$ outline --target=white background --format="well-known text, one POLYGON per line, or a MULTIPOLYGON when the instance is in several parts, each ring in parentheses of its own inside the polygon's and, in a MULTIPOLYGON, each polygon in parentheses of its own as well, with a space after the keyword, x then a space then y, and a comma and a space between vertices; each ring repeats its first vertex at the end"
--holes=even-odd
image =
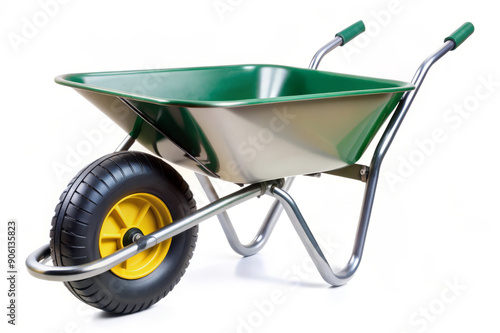
MULTIPOLYGON (((215 218, 201 224, 198 246, 186 274, 171 294, 148 310, 130 316, 114 317, 80 303, 62 284, 38 280, 30 276, 20 261, 18 284, 18 326, 6 325, 7 284, 2 272, 0 287, 0 328, 4 332, 105 332, 111 329, 130 332, 145 328, 169 331, 198 332, 274 332, 278 331, 399 332, 445 332, 498 331, 499 287, 498 165, 500 72, 498 64, 498 18, 491 1, 420 0, 306 1, 223 0, 175 1, 59 1, 57 7, 40 5, 55 1, 3 0, 0 5, 1 51, 2 142, 0 212, 1 229, 0 266, 6 271, 6 222, 14 217, 19 222, 18 247, 19 261, 49 240, 50 219, 60 194, 74 174, 86 164, 115 149, 125 134, 118 127, 103 133, 98 124, 106 117, 72 90, 55 84, 52 77, 63 73, 253 63, 269 63, 306 67, 315 51, 345 27, 363 18, 369 30, 364 37, 327 55, 320 67, 325 70, 408 81, 422 60, 441 45, 444 38, 465 21, 474 22, 477 31, 459 49, 445 56, 431 71, 384 162, 362 264, 352 281, 340 288, 329 288, 307 261, 307 255, 286 217, 281 219, 267 247, 255 257, 243 259, 231 251, 215 218), (103 139, 69 167, 68 156, 87 141, 85 132, 100 130, 103 139), (436 129, 444 134, 444 140, 430 145, 429 140, 436 129), (67 164, 69 171, 61 173, 54 170, 56 163, 67 164), (39 27, 27 34, 26 22, 34 22, 39 27), (462 117, 452 110, 465 109, 462 117), (416 142, 428 142, 424 150, 416 142), (214 7, 226 3, 225 11, 214 7)), ((331 262, 341 267, 349 255, 363 188, 362 183, 325 176, 319 179, 298 178, 291 191, 331 262)), ((265 214, 267 200, 257 200, 230 212, 243 239, 248 241, 265 214)), ((189 182, 200 206, 207 202, 192 173, 179 169, 189 182)), ((371 146, 360 162, 368 165, 375 144, 371 146)), ((236 189, 231 184, 224 191, 236 189)))

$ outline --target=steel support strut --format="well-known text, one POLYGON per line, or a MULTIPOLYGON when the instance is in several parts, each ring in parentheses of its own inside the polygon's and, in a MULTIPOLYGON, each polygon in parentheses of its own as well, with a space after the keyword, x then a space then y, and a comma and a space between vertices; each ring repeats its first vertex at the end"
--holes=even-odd
POLYGON ((95 276, 107 271, 131 257, 179 234, 210 218, 237 205, 259 196, 269 187, 278 183, 273 181, 253 184, 239 190, 203 207, 187 216, 149 234, 141 238, 135 242, 110 255, 82 265, 72 266, 48 266, 44 264, 50 257, 50 248, 49 244, 45 245, 34 252, 26 259, 26 263, 29 273, 37 278, 54 281, 75 281, 95 276))
MULTIPOLYGON (((245 245, 241 243, 230 219, 226 211, 219 214, 217 216, 228 241, 232 249, 237 253, 243 256, 250 256, 255 254, 261 250, 266 244, 283 209, 283 207, 277 199, 271 206, 266 217, 260 227, 256 235, 250 243, 245 245)), ((198 179, 208 198, 212 202, 219 200, 219 198, 209 178, 200 174, 196 174, 198 179)), ((290 188, 293 182, 294 178, 292 177, 286 180, 283 187, 286 191, 290 188)))

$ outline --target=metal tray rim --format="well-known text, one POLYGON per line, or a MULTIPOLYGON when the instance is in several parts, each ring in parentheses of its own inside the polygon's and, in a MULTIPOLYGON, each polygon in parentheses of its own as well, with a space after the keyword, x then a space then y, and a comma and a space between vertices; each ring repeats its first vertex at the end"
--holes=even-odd
POLYGON ((233 107, 284 102, 303 101, 330 98, 386 93, 393 93, 409 91, 415 89, 414 85, 407 82, 339 73, 314 70, 316 72, 320 72, 329 75, 333 74, 342 77, 376 81, 396 85, 392 87, 379 88, 360 90, 338 91, 322 93, 283 96, 266 98, 260 98, 244 99, 228 101, 212 101, 160 98, 125 92, 117 90, 103 88, 69 80, 70 76, 95 76, 118 75, 167 72, 178 71, 230 68, 261 66, 289 69, 297 69, 308 71, 307 69, 288 66, 264 64, 244 64, 240 65, 198 67, 178 68, 154 70, 136 70, 81 73, 75 73, 60 75, 55 78, 56 83, 78 89, 82 89, 100 93, 142 101, 162 105, 166 105, 192 107, 233 107))

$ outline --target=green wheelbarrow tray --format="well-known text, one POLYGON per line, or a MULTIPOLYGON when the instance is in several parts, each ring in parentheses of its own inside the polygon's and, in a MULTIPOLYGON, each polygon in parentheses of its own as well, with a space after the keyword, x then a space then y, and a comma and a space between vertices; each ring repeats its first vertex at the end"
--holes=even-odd
POLYGON ((286 212, 309 255, 324 280, 334 286, 344 285, 352 278, 360 264, 382 162, 426 75, 433 64, 450 51, 455 50, 474 30, 472 24, 466 23, 446 39, 444 45, 422 63, 410 83, 326 72, 316 70, 323 56, 337 46, 342 46, 365 29, 361 21, 339 33, 315 54, 308 69, 271 65, 245 65, 59 75, 57 82, 74 88, 129 133, 116 152, 105 156, 90 164, 75 177, 61 197, 53 222, 51 242, 32 253, 25 262, 31 275, 53 281, 64 281, 81 300, 106 311, 124 313, 139 311, 159 300, 179 281, 191 257, 199 223, 217 215, 231 248, 243 257, 255 254, 265 246, 282 211, 286 212), (365 182, 365 191, 351 257, 341 270, 332 269, 288 190, 296 175, 318 175, 322 173, 345 177, 365 182), (241 244, 227 213, 228 209, 264 194, 275 199, 256 235, 249 244, 241 244), (175 170, 160 158, 128 150, 136 140, 160 157, 194 171, 211 203, 197 210, 189 187, 175 170), (384 122, 393 113, 376 147, 369 166, 355 164, 384 122), (239 184, 248 184, 235 192, 219 198, 208 175, 239 184), (164 254, 161 245, 172 246, 182 251, 164 254), (93 298, 103 288, 110 300, 93 298), (55 266, 44 265, 51 257, 55 266), (116 282, 121 288, 106 288, 116 282), (175 216, 168 213, 171 208, 176 212, 175 216))
POLYGON ((250 183, 336 169, 355 163, 361 156, 377 131, 399 101, 404 92, 415 88, 410 83, 275 65, 238 65, 230 66, 72 74, 57 77, 56 82, 74 88, 146 147, 170 162, 235 183, 250 183), (153 123, 160 133, 145 122, 144 117, 153 123))

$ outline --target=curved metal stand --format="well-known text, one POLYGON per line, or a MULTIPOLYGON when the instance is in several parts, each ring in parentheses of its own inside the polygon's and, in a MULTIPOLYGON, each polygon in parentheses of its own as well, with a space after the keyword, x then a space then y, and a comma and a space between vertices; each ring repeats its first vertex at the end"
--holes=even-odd
MULTIPOLYGON (((266 217, 260 227, 256 235, 250 243, 245 245, 241 243, 230 219, 226 211, 219 214, 217 216, 228 241, 232 249, 237 253, 243 256, 250 256, 255 254, 261 250, 266 244, 283 209, 283 207, 277 199, 271 206, 266 217)), ((219 198, 209 178, 200 174, 196 174, 197 177, 209 200, 212 202, 219 200, 219 198)), ((290 177, 285 182, 282 189, 289 190, 295 177, 290 177)))
POLYGON ((359 222, 356 234, 352 253, 349 261, 343 269, 335 273, 332 269, 308 226, 298 207, 293 199, 287 192, 282 189, 273 187, 266 194, 276 198, 282 204, 303 244, 322 277, 325 281, 333 286, 341 286, 348 282, 352 277, 356 271, 360 263, 367 233, 375 191, 375 186, 376 181, 369 180, 366 189, 359 222))

